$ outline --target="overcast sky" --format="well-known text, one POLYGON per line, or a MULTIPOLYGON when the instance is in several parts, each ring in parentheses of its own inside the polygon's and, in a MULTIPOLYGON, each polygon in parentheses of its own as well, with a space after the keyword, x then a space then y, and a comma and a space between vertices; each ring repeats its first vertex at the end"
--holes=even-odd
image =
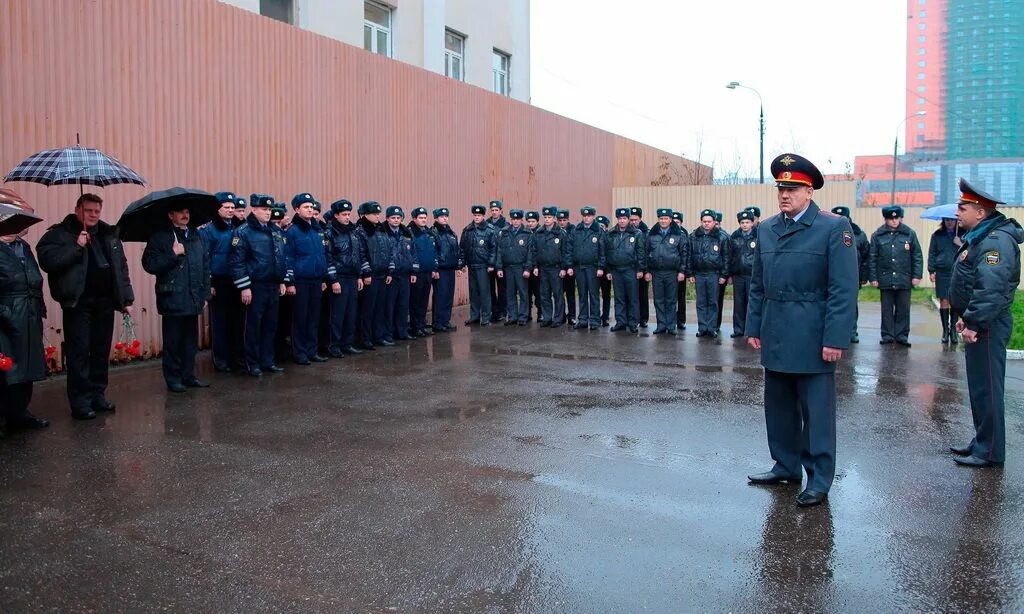
POLYGON ((897 126, 905 116, 905 45, 906 3, 902 0, 649 0, 531 0, 531 96, 534 105, 690 158, 714 165, 717 178, 739 170, 741 176, 756 177, 758 161, 758 96, 748 90, 727 90, 724 85, 733 80, 757 89, 763 98, 766 123, 765 146, 766 168, 776 153, 793 150, 810 158, 825 172, 839 172, 859 154, 891 153, 897 126))

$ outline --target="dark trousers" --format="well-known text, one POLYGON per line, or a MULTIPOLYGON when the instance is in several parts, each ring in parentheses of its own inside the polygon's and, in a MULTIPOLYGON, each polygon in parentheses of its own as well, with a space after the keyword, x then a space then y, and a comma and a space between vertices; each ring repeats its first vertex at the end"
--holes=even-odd
POLYGON ((230 278, 216 277, 211 281, 215 292, 209 302, 210 331, 212 350, 212 358, 215 366, 223 369, 242 366, 244 363, 242 333, 244 326, 243 310, 240 298, 240 293, 230 278))
POLYGON ((564 294, 565 303, 564 310, 564 321, 576 320, 577 314, 576 285, 576 277, 566 275, 562 280, 562 286, 564 294))
POLYGON ((529 302, 528 317, 531 309, 535 309, 537 313, 537 319, 540 320, 542 308, 541 307, 540 280, 539 275, 532 275, 532 273, 527 285, 530 299, 529 302))
POLYGON ((792 374, 766 370, 764 393, 768 443, 771 456, 776 463, 772 470, 775 474, 793 477, 801 476, 801 466, 808 476, 807 489, 828 493, 834 477, 836 448, 836 402, 834 373, 806 374, 792 374))
POLYGON ((637 284, 638 288, 639 322, 643 323, 647 323, 649 319, 649 312, 650 308, 649 303, 649 282, 642 280, 638 280, 637 284))
POLYGON ((162 368, 164 378, 167 385, 178 385, 195 380, 195 358, 198 347, 198 315, 186 315, 182 316, 162 316, 161 321, 163 339, 162 368))
POLYGON ((979 332, 977 342, 964 345, 967 376, 972 415, 976 433, 971 443, 972 456, 999 463, 1005 462, 1005 421, 1004 417, 1006 350, 1013 326, 1013 318, 1011 312, 1005 312, 991 321, 988 330, 979 332))
POLYGON ((651 285, 653 292, 656 320, 658 329, 675 330, 677 325, 678 278, 678 272, 674 270, 667 271, 652 271, 652 278, 651 285))
POLYGON ((329 354, 330 340, 330 326, 331 298, 333 294, 329 283, 326 290, 321 293, 320 309, 319 311, 320 315, 317 334, 317 344, 318 354, 325 355, 329 354))
POLYGON ((612 282, 607 277, 607 272, 606 275, 600 279, 601 309, 601 315, 602 323, 606 322, 610 319, 612 292, 612 282))
POLYGON ((8 419, 15 420, 26 417, 29 413, 28 407, 31 401, 33 390, 33 382, 24 382, 13 384, 7 384, 3 378, 0 378, 0 417, 8 419))
POLYGON ((274 334, 274 351, 275 361, 284 359, 292 354, 291 340, 294 299, 294 295, 287 295, 279 296, 278 303, 276 326, 276 331, 274 334))
POLYGON ((718 288, 717 301, 716 308, 717 310, 714 329, 719 332, 723 316, 724 306, 724 301, 727 285, 722 283, 718 288))
POLYGON ((747 313, 750 283, 750 276, 744 275, 734 275, 733 280, 734 299, 733 330, 734 334, 743 334, 745 331, 745 322, 747 313))
POLYGON ((470 320, 478 320, 481 322, 489 321, 492 314, 491 296, 489 286, 489 275, 486 268, 468 268, 469 279, 470 311, 470 320))
POLYGON ((62 309, 65 344, 64 350, 67 375, 67 392, 71 408, 84 410, 105 401, 105 393, 108 383, 108 370, 114 323, 114 304, 112 299, 82 297, 76 307, 62 309))
POLYGON ((696 307, 699 332, 705 333, 714 331, 716 327, 718 293, 719 289, 719 273, 696 273, 696 307))
POLYGON ((889 341, 904 341, 908 340, 910 329, 910 303, 911 293, 910 289, 902 290, 890 290, 884 289, 880 291, 881 297, 881 339, 889 341))
POLYGON ((564 321, 564 293, 562 283, 562 279, 559 275, 561 269, 555 268, 539 268, 540 278, 540 292, 541 308, 540 321, 553 323, 555 325, 562 325, 564 321))
POLYGON ((495 319, 503 319, 506 317, 507 295, 507 280, 497 277, 497 269, 489 274, 489 285, 491 301, 495 319))
POLYGON ((528 279, 523 277, 524 267, 520 266, 505 267, 503 272, 507 299, 506 312, 508 320, 518 322, 526 322, 529 315, 529 302, 528 279))
POLYGON ((397 274, 393 276, 392 283, 388 286, 387 305, 389 310, 387 315, 388 319, 386 330, 386 338, 390 340, 399 339, 409 339, 410 291, 410 274, 397 274))
POLYGON ((676 318, 677 322, 677 326, 681 328, 685 326, 686 320, 687 282, 685 280, 677 283, 677 313, 676 318))
POLYGON ((330 337, 329 352, 336 354, 342 349, 353 345, 358 318, 358 304, 359 300, 358 283, 357 278, 339 278, 338 281, 341 287, 340 295, 331 293, 330 314, 330 337))
POLYGON ((586 324, 592 327, 600 326, 601 310, 599 286, 600 282, 597 276, 597 268, 593 266, 582 266, 574 270, 579 294, 579 301, 578 320, 580 324, 586 324))
POLYGON ((297 362, 304 362, 318 354, 318 334, 320 318, 322 291, 321 281, 295 281, 294 286, 296 292, 293 299, 291 330, 291 341, 293 357, 297 362))
POLYGON ((377 340, 377 332, 376 325, 383 309, 385 286, 385 277, 372 277, 371 283, 365 286, 359 296, 359 304, 358 308, 360 325, 361 339, 362 343, 372 343, 377 340))
POLYGON ((456 271, 450 270, 440 270, 438 279, 432 280, 432 328, 439 330, 451 325, 451 318, 454 300, 456 271))
POLYGON ((417 276, 417 280, 415 284, 410 284, 409 311, 409 329, 415 331, 424 330, 427 326, 427 320, 426 318, 428 309, 432 277, 432 273, 421 271, 417 276))
POLYGON ((639 286, 636 269, 615 269, 613 273, 612 283, 614 296, 616 325, 634 327, 638 326, 640 315, 639 286))
POLYGON ((274 364, 275 334, 277 329, 280 305, 279 283, 254 283, 250 288, 252 292, 252 300, 245 310, 244 350, 246 365, 249 369, 265 368, 274 364))

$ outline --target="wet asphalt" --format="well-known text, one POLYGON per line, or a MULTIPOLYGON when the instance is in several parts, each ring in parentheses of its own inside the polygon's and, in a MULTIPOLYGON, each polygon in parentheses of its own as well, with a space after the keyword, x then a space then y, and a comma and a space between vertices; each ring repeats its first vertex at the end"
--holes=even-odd
POLYGON ((39 385, 32 408, 54 424, 45 432, 15 434, 0 442, 0 601, 3 611, 319 611, 654 612, 709 611, 1020 611, 1024 606, 1024 489, 1021 484, 1024 392, 1024 363, 1010 361, 1007 376, 1007 463, 1003 469, 975 470, 954 466, 946 446, 967 443, 972 435, 962 352, 942 349, 935 311, 914 306, 912 349, 878 346, 878 306, 861 306, 861 342, 839 368, 838 474, 827 505, 805 510, 794 508, 795 486, 748 486, 746 474, 770 469, 762 410, 762 374, 756 354, 738 339, 696 340, 693 325, 679 338, 496 326, 468 329, 314 367, 287 366, 286 374, 253 378, 202 372, 214 387, 178 395, 165 392, 157 362, 115 370, 109 394, 118 412, 83 424, 68 418, 62 379, 39 385))

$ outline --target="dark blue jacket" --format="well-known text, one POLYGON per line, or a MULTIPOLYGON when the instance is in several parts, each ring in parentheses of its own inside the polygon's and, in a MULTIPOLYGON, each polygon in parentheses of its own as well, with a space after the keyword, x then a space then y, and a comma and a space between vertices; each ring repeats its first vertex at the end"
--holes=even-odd
POLYGON ((237 288, 246 289, 254 283, 287 283, 291 281, 285 248, 285 237, 278 227, 272 223, 262 226, 250 212, 244 224, 235 229, 229 254, 229 265, 232 278, 237 288))
POLYGON ((923 268, 923 253, 915 231, 905 224, 901 223, 894 230, 883 224, 874 233, 871 238, 868 265, 868 280, 879 284, 879 289, 912 289, 912 279, 921 279, 923 268))
POLYGON ((721 278, 727 278, 729 274, 731 247, 729 236, 714 228, 709 232, 698 226, 689 236, 687 260, 687 276, 694 276, 701 273, 715 273, 721 278))
POLYGON ((471 269, 480 269, 494 267, 496 262, 495 243, 497 235, 497 229, 485 220, 481 225, 472 222, 463 229, 459 243, 464 264, 471 269))
POLYGON ((520 272, 532 270, 534 266, 532 260, 534 235, 523 225, 516 231, 511 224, 499 231, 497 239, 496 258, 496 269, 512 268, 520 272))
POLYGON ((413 246, 419 265, 419 270, 421 274, 429 274, 438 270, 438 258, 437 249, 434 238, 429 227, 422 229, 414 223, 411 223, 408 228, 413 238, 413 246))
POLYGON ((667 234, 662 234, 660 226, 656 225, 648 231, 646 245, 647 271, 670 271, 683 274, 686 270, 687 244, 687 238, 679 226, 673 222, 667 229, 667 234))
POLYGON ((395 274, 404 275, 418 275, 420 267, 417 253, 413 246, 413 235, 405 226, 400 225, 396 228, 392 228, 389 224, 385 223, 383 227, 386 235, 392 244, 392 259, 395 265, 395 274))
POLYGON ((533 251, 532 260, 535 268, 544 269, 566 269, 572 267, 573 257, 572 247, 568 234, 556 223, 549 229, 543 225, 539 225, 534 232, 533 251))
POLYGON ((383 277, 393 275, 395 269, 393 245, 383 228, 384 225, 372 223, 364 218, 360 218, 356 224, 355 235, 361 243, 362 253, 364 261, 361 265, 361 275, 365 277, 383 277))
POLYGON ((156 277, 155 289, 158 314, 166 316, 185 316, 200 314, 210 296, 211 278, 205 239, 195 229, 189 230, 187 239, 181 229, 173 229, 169 226, 157 231, 150 236, 142 256, 142 265, 145 271, 156 277), (185 247, 185 254, 178 256, 172 251, 175 239, 185 247))
POLYGON ((630 225, 621 231, 616 224, 604 235, 605 245, 605 256, 608 268, 614 271, 625 270, 645 271, 647 267, 645 236, 643 231, 630 225))
POLYGON ((449 225, 442 225, 435 222, 430 231, 433 237, 437 251, 438 270, 443 271, 453 271, 462 269, 465 265, 457 236, 449 225))
POLYGON ((956 262, 956 258, 959 248, 953 241, 955 235, 947 232, 945 228, 941 228, 932 233, 927 262, 927 269, 929 273, 941 273, 950 274, 956 262))
POLYGON ((951 307, 959 313, 967 328, 976 331, 987 331, 993 320, 1010 310, 1016 289, 1020 281, 1020 245, 1024 240, 1024 230, 1017 221, 996 211, 965 235, 957 256, 953 271, 949 299, 951 307))
POLYGON ((211 274, 215 277, 230 277, 230 270, 228 261, 230 248, 235 227, 232 222, 223 220, 216 216, 213 221, 199 229, 200 236, 204 239, 210 261, 211 274))
POLYGON ((752 227, 750 235, 745 237, 742 229, 738 228, 733 232, 730 238, 731 242, 731 254, 730 275, 737 276, 751 276, 757 241, 756 227, 752 227))
POLYGON ((294 281, 313 282, 321 282, 328 279, 328 258, 329 242, 325 234, 318 224, 314 225, 295 216, 291 225, 286 232, 286 253, 290 263, 294 281))
POLYGON ((604 238, 604 232, 596 221, 588 227, 582 222, 575 226, 574 230, 570 237, 570 241, 572 248, 572 264, 573 268, 586 267, 593 267, 599 269, 604 269, 606 265, 604 238))
POLYGON ((355 223, 342 224, 335 220, 331 222, 328 235, 330 244, 330 263, 328 267, 328 280, 332 282, 342 278, 347 279, 360 278, 362 266, 366 259, 363 253, 363 245, 354 234, 356 227, 355 223))

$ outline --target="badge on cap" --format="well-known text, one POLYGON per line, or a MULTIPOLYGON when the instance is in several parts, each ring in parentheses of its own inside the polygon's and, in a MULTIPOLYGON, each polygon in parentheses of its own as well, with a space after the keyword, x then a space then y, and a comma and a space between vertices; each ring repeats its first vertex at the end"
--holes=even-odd
POLYGON ((845 246, 850 247, 853 243, 853 239, 851 231, 843 231, 843 242, 845 246))
POLYGON ((797 161, 790 156, 788 155, 783 158, 779 162, 788 167, 797 161))
POLYGON ((993 266, 998 265, 1000 261, 1000 255, 998 251, 990 251, 985 254, 985 260, 988 265, 993 266))

